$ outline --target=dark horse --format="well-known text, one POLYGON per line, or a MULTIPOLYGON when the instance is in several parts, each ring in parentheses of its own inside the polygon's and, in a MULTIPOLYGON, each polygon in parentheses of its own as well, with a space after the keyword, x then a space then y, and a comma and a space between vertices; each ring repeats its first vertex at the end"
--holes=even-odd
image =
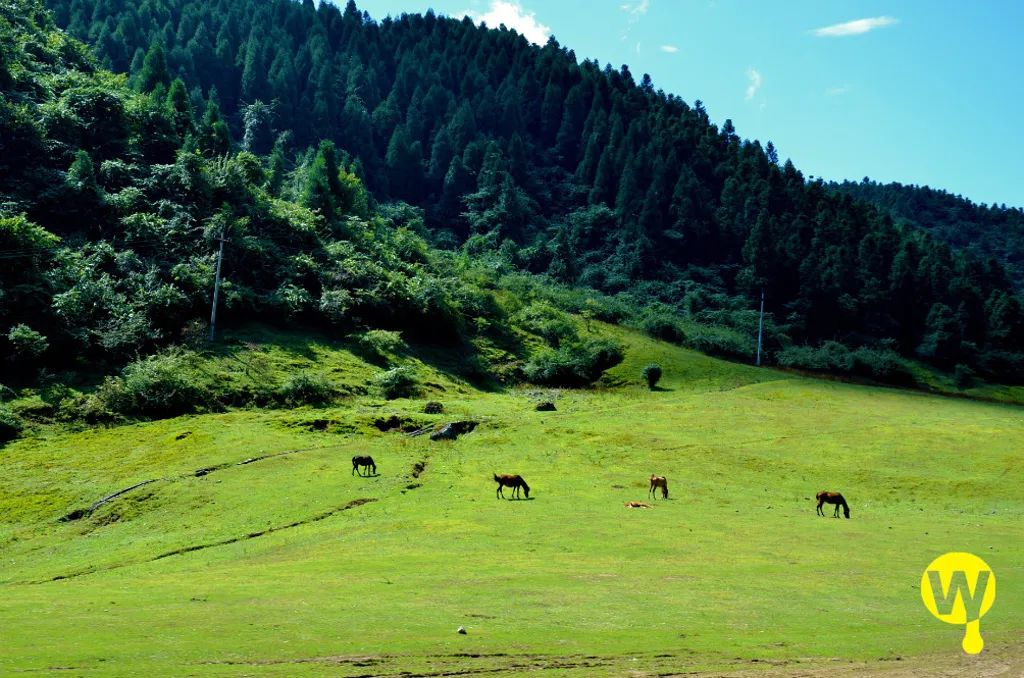
POLYGON ((513 488, 512 497, 516 498, 521 487, 528 500, 530 488, 522 477, 518 475, 508 474, 493 474, 494 479, 498 484, 496 492, 496 498, 503 497, 503 487, 507 486, 513 488))
POLYGON ((367 475, 370 475, 372 470, 372 475, 376 475, 377 470, 373 458, 370 456, 354 456, 352 459, 352 474, 356 474, 358 470, 358 467, 365 467, 367 470, 367 475))
POLYGON ((838 518, 840 506, 843 509, 845 518, 850 519, 850 509, 845 499, 842 494, 835 492, 822 491, 817 493, 816 498, 818 503, 816 511, 818 515, 825 516, 821 506, 826 503, 835 505, 834 517, 838 518))

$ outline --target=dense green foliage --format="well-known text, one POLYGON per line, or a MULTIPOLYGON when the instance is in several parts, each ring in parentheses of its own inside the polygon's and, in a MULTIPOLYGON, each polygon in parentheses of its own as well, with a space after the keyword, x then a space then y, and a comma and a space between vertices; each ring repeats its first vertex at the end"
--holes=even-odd
POLYGON ((993 258, 1002 263, 1018 289, 1024 288, 1024 209, 1004 205, 979 205, 963 197, 925 186, 904 185, 899 183, 882 184, 866 179, 860 182, 847 182, 829 184, 833 190, 873 204, 899 222, 930 231, 932 235, 956 248, 968 249, 976 253, 979 258, 993 258))
MULTIPOLYGON (((743 310, 752 308, 763 287, 773 328, 767 350, 838 340, 851 348, 887 346, 946 368, 971 363, 991 376, 1011 378, 1024 372, 1024 311, 1000 263, 945 244, 945 238, 894 223, 891 216, 806 179, 790 162, 779 164, 777 151, 740 138, 730 121, 714 126, 702 106, 656 90, 647 75, 637 81, 626 66, 614 69, 583 61, 553 40, 540 49, 507 29, 490 30, 430 13, 373 20, 350 2, 343 10, 329 2, 148 0, 132 5, 111 0, 48 0, 60 24, 95 45, 103 64, 127 74, 138 90, 158 92, 176 113, 168 129, 182 130, 189 106, 173 79, 186 83, 192 110, 215 110, 210 119, 229 123, 217 138, 243 138, 242 148, 266 157, 268 197, 291 186, 304 204, 327 216, 354 209, 365 197, 341 198, 333 168, 347 166, 378 199, 400 199, 424 208, 425 235, 435 244, 497 259, 526 270, 613 293, 626 291, 644 304, 657 300, 703 323, 729 327, 751 336, 743 310), (287 180, 289 168, 309 167, 301 187, 287 180), (302 150, 323 139, 335 142, 312 157, 302 150)), ((671 324, 650 319, 652 332, 674 334, 671 324)))
POLYGON ((599 69, 556 44, 537 49, 509 30, 492 31, 428 14, 374 22, 350 8, 270 1, 246 15, 247 3, 142 2, 137 8, 102 2, 53 3, 56 20, 96 43, 100 60, 129 74, 104 71, 85 47, 61 32, 38 1, 20 0, 0 8, 0 164, 0 257, 13 264, 0 269, 0 355, 7 384, 49 383, 46 399, 3 412, 8 437, 37 415, 98 421, 124 416, 160 417, 241 405, 284 405, 328 403, 349 388, 318 374, 296 374, 291 382, 226 386, 195 367, 195 353, 166 345, 198 346, 205 334, 219 238, 225 238, 221 320, 231 325, 255 319, 347 336, 362 355, 387 371, 368 384, 388 398, 417 393, 418 381, 393 362, 410 341, 455 344, 470 353, 462 367, 467 377, 566 386, 587 385, 622 359, 622 348, 591 334, 591 319, 628 323, 656 337, 732 358, 750 360, 758 321, 751 298, 764 286, 769 298, 765 337, 770 358, 785 366, 909 382, 908 355, 954 370, 959 385, 979 377, 1013 379, 1021 374, 1022 306, 1000 264, 948 246, 800 175, 790 163, 781 167, 755 142, 741 142, 729 122, 717 129, 701 108, 634 82, 627 70, 599 69), (295 101, 256 82, 267 58, 296 75, 295 101), (111 40, 90 33, 98 26, 137 45, 129 64, 111 60, 111 40), (63 387, 64 375, 89 371, 100 386, 85 395, 63 387), (306 95, 325 103, 322 131, 308 126, 306 95), (220 53, 245 53, 238 66, 201 47, 215 30, 220 53))
MULTIPOLYGON (((492 290, 504 270, 479 266, 463 256, 430 249, 421 212, 404 204, 374 206, 357 172, 360 161, 327 140, 283 161, 288 135, 267 136, 272 107, 256 102, 243 108, 242 151, 236 148, 214 96, 194 107, 181 78, 170 79, 165 51, 157 45, 147 51, 136 80, 143 91, 131 90, 125 78, 97 68, 85 47, 57 30, 40 2, 21 0, 0 8, 0 45, 4 46, 0 96, 4 170, 0 177, 0 258, 12 264, 0 269, 0 350, 5 382, 26 385, 76 372, 115 373, 88 397, 55 397, 49 407, 97 421, 117 415, 161 417, 220 408, 227 404, 319 404, 334 397, 333 387, 315 375, 299 375, 276 390, 230 392, 194 369, 195 352, 162 349, 169 344, 196 345, 205 335, 219 241, 225 239, 221 293, 222 319, 237 324, 253 320, 312 328, 341 336, 352 333, 361 347, 381 361, 405 344, 399 332, 418 342, 463 342, 466 350, 501 345, 512 359, 524 364, 530 351, 520 346, 492 290)), ((382 387, 390 397, 414 391, 404 372, 382 387)), ((16 413, 8 413, 4 430, 16 429, 16 413)))
POLYGON ((390 369, 380 374, 373 381, 381 396, 389 400, 402 397, 410 397, 416 395, 418 391, 419 383, 415 373, 412 369, 403 366, 390 369))

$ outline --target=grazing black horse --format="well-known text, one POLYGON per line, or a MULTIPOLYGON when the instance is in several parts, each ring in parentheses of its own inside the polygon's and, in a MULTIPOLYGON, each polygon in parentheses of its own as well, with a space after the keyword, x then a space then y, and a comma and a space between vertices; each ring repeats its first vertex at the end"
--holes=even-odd
POLYGON ((845 499, 842 494, 835 492, 821 491, 816 494, 816 498, 818 502, 816 511, 818 515, 825 516, 821 506, 825 503, 835 504, 834 518, 838 518, 840 506, 843 509, 845 518, 850 519, 850 509, 845 499))
POLYGON ((356 474, 359 466, 367 468, 367 475, 371 475, 370 471, 372 468, 372 475, 376 475, 377 470, 373 458, 370 456, 354 456, 352 459, 352 474, 356 474))
POLYGON ((521 487, 528 500, 530 488, 522 477, 518 475, 508 474, 493 474, 494 479, 498 484, 496 492, 496 498, 503 497, 503 487, 507 486, 513 488, 512 497, 516 498, 521 487))

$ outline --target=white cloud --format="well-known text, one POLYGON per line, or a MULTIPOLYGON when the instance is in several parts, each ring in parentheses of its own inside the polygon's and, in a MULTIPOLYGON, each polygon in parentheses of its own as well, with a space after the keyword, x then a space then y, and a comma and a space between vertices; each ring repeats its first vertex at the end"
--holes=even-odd
POLYGON ((461 13, 465 16, 469 16, 475 23, 485 22, 488 27, 496 28, 503 23, 508 29, 513 29, 533 43, 544 46, 551 34, 551 28, 538 22, 533 11, 527 11, 518 1, 498 0, 492 0, 489 11, 482 13, 467 10, 461 13))
POLYGON ((849 86, 837 86, 833 87, 830 87, 825 90, 826 95, 831 96, 839 96, 849 91, 849 86))
POLYGON ((678 52, 679 48, 674 45, 662 45, 659 49, 663 52, 673 54, 678 52))
POLYGON ((818 37, 839 37, 863 34, 878 28, 889 26, 898 23, 898 19, 888 16, 882 16, 878 17, 859 19, 815 29, 811 32, 818 37))
POLYGON ((650 0, 638 0, 637 2, 631 3, 627 3, 620 5, 620 9, 628 14, 630 23, 635 23, 640 20, 641 17, 647 13, 650 4, 650 0))
POLYGON ((763 84, 763 78, 761 73, 755 69, 751 68, 747 70, 746 75, 749 81, 746 89, 745 100, 748 101, 752 100, 763 84))

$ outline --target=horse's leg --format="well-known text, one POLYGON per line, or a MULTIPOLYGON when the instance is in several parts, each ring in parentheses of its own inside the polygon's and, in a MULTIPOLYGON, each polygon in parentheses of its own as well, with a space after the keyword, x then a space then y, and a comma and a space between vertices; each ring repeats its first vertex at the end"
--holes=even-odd
POLYGON ((817 505, 816 510, 816 514, 819 515, 823 515, 822 507, 823 501, 819 499, 817 505))
POLYGON ((840 507, 838 503, 835 506, 834 514, 834 518, 839 518, 839 513, 840 507))

